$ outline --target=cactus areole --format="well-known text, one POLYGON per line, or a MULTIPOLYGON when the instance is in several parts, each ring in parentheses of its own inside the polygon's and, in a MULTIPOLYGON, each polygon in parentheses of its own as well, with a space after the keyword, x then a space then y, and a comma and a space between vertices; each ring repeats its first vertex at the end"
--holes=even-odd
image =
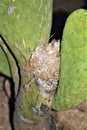
POLYGON ((70 109, 75 107, 81 103, 87 100, 87 10, 86 10, 81 9, 77 10, 70 15, 66 22, 65 28, 64 28, 62 44, 61 51, 61 60, 60 71, 60 75, 59 86, 54 98, 52 102, 52 107, 57 110, 65 110, 70 109))

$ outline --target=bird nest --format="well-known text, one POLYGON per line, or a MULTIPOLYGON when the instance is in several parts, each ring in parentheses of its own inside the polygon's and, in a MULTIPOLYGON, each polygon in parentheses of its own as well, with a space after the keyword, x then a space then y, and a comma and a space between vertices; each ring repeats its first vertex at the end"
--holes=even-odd
POLYGON ((44 94, 42 93, 49 93, 56 89, 57 88, 57 84, 59 79, 59 74, 60 58, 60 42, 58 41, 53 40, 51 43, 46 43, 38 45, 32 53, 28 63, 26 65, 26 71, 29 76, 31 76, 35 77, 35 82, 39 87, 42 94, 43 96, 44 94))

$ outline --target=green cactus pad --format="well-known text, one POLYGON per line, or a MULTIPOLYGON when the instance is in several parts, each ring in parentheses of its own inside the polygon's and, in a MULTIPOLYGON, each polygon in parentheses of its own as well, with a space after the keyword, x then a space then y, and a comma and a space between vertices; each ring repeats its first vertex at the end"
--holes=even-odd
MULTIPOLYGON (((0 41, 0 46, 1 47, 2 47, 6 53, 6 57, 7 56, 10 63, 10 68, 12 75, 10 75, 10 74, 9 68, 5 55, 3 60, 3 53, 1 49, 1 48, 0 49, 0 72, 1 72, 6 75, 10 76, 12 76, 14 82, 17 89, 15 89, 16 91, 20 88, 17 88, 19 84, 19 78, 18 68, 17 64, 18 63, 20 70, 22 70, 23 73, 21 74, 22 86, 24 85, 29 81, 30 77, 26 75, 26 72, 24 72, 26 62, 23 57, 23 55, 24 55, 28 61, 30 57, 29 51, 29 47, 30 49, 34 49, 38 44, 48 42, 50 33, 52 17, 52 0, 2 0, 4 1, 0 1, 0 36, 2 36, 4 38, 15 57, 18 62, 17 63, 15 61, 14 57, 12 55, 4 43, 2 39, 0 41), (22 56, 21 53, 23 54, 22 56), (19 51, 20 49, 20 53, 19 51)), ((18 98, 16 99, 21 98, 21 101, 17 104, 17 100, 16 101, 17 107, 18 109, 22 109, 23 115, 26 118, 34 120, 34 119, 39 120, 37 116, 33 115, 32 110, 31 111, 32 104, 34 104, 36 103, 39 107, 42 102, 41 96, 39 92, 37 86, 36 88, 35 84, 32 84, 32 85, 28 90, 22 89, 22 92, 16 97, 18 98), (23 95, 21 97, 19 95, 23 95), (20 106, 18 106, 19 103, 20 106)))
POLYGON ((59 86, 52 103, 52 107, 57 110, 65 110, 76 107, 78 105, 83 102, 87 100, 87 10, 79 9, 72 13, 67 20, 64 30, 63 35, 62 45, 61 52, 61 58, 60 73, 60 77, 59 86))
MULTIPOLYGON (((41 1, 43 0, 38 1, 34 0, 12 0, 2 0, 4 1, 0 1, 0 34, 6 41, 11 50, 15 56, 21 69, 23 70, 26 62, 23 57, 19 52, 17 48, 17 45, 20 51, 26 58, 28 60, 30 56, 29 53, 29 48, 34 49, 36 45, 41 43, 42 42, 47 42, 48 38, 49 38, 51 26, 52 4, 52 0, 47 0, 41 1)), ((10 63, 10 69, 15 83, 18 84, 19 77, 18 72, 17 66, 11 54, 8 50, 1 38, 0 43, 0 47, 2 47, 6 53, 7 56, 10 63)), ((0 60, 2 63, 2 59, 4 65, 0 64, 0 72, 6 75, 6 76, 10 76, 10 72, 6 66, 8 66, 8 63, 6 63, 7 61, 2 58, 4 57, 0 57, 0 60), (4 67, 5 65, 5 69, 4 67)), ((29 81, 29 77, 23 74, 22 75, 23 85, 28 79, 29 81)), ((2 51, 0 51, 0 55, 2 55, 2 51)))
POLYGON ((6 58, 6 54, 3 49, 3 48, 0 47, 0 73, 3 74, 4 73, 5 76, 6 74, 9 78, 11 76, 10 73, 9 63, 7 57, 6 58), (3 69, 3 73, 2 71, 2 65, 4 69, 3 69), (3 57, 3 58, 2 59, 2 57, 3 57), (7 70, 7 71, 6 72, 6 70, 7 70))

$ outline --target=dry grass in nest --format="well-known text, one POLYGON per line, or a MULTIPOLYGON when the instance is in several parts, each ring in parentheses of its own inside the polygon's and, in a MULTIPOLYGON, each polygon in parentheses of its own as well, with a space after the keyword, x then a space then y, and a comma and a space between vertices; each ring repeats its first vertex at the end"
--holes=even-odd
POLYGON ((59 74, 60 60, 60 42, 58 41, 53 40, 52 42, 48 44, 49 43, 46 43, 38 45, 32 53, 29 61, 26 65, 26 71, 29 76, 30 76, 30 75, 35 77, 36 78, 36 82, 40 88, 40 92, 41 90, 41 88, 47 91, 55 90, 56 89, 59 78, 59 74))

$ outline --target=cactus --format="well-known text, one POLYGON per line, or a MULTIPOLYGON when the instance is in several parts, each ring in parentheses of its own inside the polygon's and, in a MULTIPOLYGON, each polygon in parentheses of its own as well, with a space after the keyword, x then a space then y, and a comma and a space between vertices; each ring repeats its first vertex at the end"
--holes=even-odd
POLYGON ((59 86, 54 98, 52 102, 52 107, 57 110, 65 110, 73 108, 77 106, 81 103, 87 100, 87 10, 81 9, 79 9, 72 13, 68 18, 66 22, 63 34, 62 46, 61 49, 61 60, 60 71, 60 75, 59 86))
POLYGON ((10 74, 10 70, 8 61, 6 57, 6 55, 2 47, 0 49, 0 70, 2 70, 2 65, 4 69, 5 68, 4 70, 3 68, 3 71, 4 75, 8 75, 8 77, 12 76, 10 74), (2 57, 3 57, 3 58, 2 59, 2 57))
MULTIPOLYGON (((51 22, 52 16, 51 18, 52 12, 52 0, 38 0, 40 1, 32 0, 23 0, 19 1, 15 0, 2 0, 4 1, 0 1, 0 38, 1 36, 0 43, 0 73, 1 73, 9 77, 13 78, 16 88, 15 90, 17 95, 20 83, 21 83, 23 87, 29 80, 31 78, 27 75, 26 75, 24 71, 26 62, 29 60, 30 56, 29 52, 29 48, 32 49, 34 49, 36 45, 37 45, 43 42, 48 42, 50 33, 51 26, 51 22), (3 49, 3 50, 1 49, 2 47, 3 49), (4 53, 5 51, 6 55, 4 53), (4 56, 4 58, 1 57, 4 56), (9 61, 9 65, 8 63, 9 61)), ((37 117, 31 113, 31 107, 28 105, 38 102, 39 105, 42 101, 42 98, 35 84, 33 84, 27 91, 23 90, 22 91, 22 105, 20 106, 22 109, 24 113, 24 116, 30 119, 37 119, 37 117)))
MULTIPOLYGON (((0 17, 1 15, 0 24, 0 34, 2 35, 9 45, 11 49, 17 58, 18 61, 21 67, 23 67, 25 63, 24 59, 21 56, 18 51, 16 47, 17 44, 21 52, 25 55, 27 60, 29 59, 29 54, 28 50, 29 48, 34 49, 34 47, 38 44, 42 42, 46 42, 48 40, 50 32, 51 24, 52 5, 52 1, 51 0, 47 1, 48 0, 42 1, 43 0, 37 1, 32 0, 28 2, 27 0, 18 1, 8 0, 7 1, 3 0, 3 2, 0 2, 0 17), (12 10, 13 8, 13 12, 12 10)), ((4 68, 1 68, 0 72, 4 73, 3 72, 4 68)), ((3 46, 3 45, 4 44, 0 45, 3 46)))

